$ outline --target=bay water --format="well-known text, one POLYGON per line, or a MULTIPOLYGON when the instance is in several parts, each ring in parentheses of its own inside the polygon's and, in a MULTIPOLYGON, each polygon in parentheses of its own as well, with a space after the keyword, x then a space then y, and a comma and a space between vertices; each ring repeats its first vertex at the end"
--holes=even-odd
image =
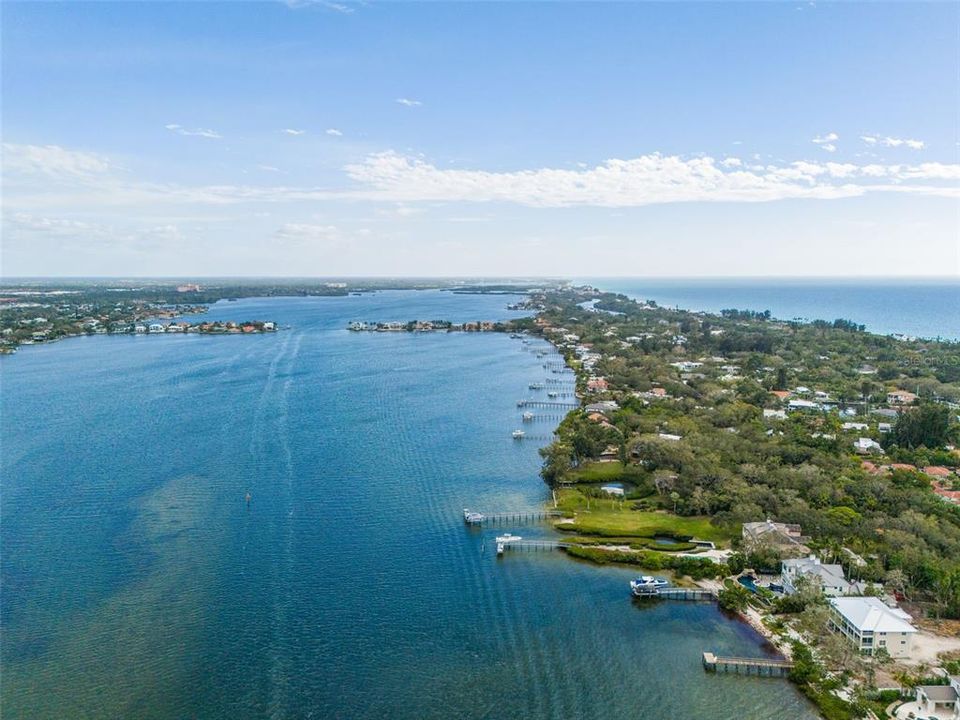
MULTIPOLYGON (((817 716, 787 681, 705 674, 700 652, 765 656, 760 636, 707 602, 634 603, 629 596, 630 569, 591 566, 552 552, 495 555, 493 537, 506 529, 525 536, 550 536, 548 526, 466 529, 461 510, 540 509, 550 495, 538 476, 540 440, 513 441, 510 431, 522 426, 516 402, 548 374, 530 346, 499 333, 351 333, 344 328, 349 320, 500 319, 519 315, 504 308, 517 297, 398 291, 340 298, 271 298, 216 303, 206 316, 212 319, 273 319, 286 329, 258 336, 95 336, 30 347, 0 361, 2 601, 2 708, 4 718, 85 718, 439 718, 803 720, 817 716)), ((557 422, 549 419, 526 427, 530 437, 547 437, 557 422)))

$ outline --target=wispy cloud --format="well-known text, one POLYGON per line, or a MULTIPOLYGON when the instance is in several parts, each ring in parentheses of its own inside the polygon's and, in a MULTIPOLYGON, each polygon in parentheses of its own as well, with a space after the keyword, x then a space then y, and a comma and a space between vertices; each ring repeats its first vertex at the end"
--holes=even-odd
POLYGON ((921 150, 925 148, 925 142, 921 140, 900 138, 886 136, 870 135, 863 135, 859 138, 869 146, 877 146, 877 145, 894 148, 903 146, 915 150, 921 150))
POLYGON ((352 14, 356 9, 350 5, 343 3, 334 2, 330 0, 281 0, 286 6, 292 9, 296 9, 313 6, 322 7, 343 14, 352 14))
POLYGON ((168 124, 164 127, 170 131, 185 136, 191 136, 202 137, 212 139, 221 139, 222 137, 219 133, 211 129, 199 128, 188 129, 178 124, 168 124))
POLYGON ((918 165, 859 165, 848 163, 815 163, 799 161, 784 165, 753 165, 747 170, 728 159, 720 161, 710 157, 686 158, 653 154, 627 160, 614 159, 587 170, 548 168, 510 172, 442 169, 421 159, 389 152, 371 155, 364 162, 346 167, 349 177, 369 188, 368 194, 395 201, 507 202, 537 207, 591 206, 606 207, 627 207, 679 202, 760 202, 794 198, 833 199, 858 196, 877 191, 898 192, 960 197, 960 165, 929 163, 918 165))
POLYGON ((335 247, 347 244, 348 240, 336 226, 304 223, 286 223, 276 230, 273 235, 274 239, 286 244, 308 244, 314 246, 335 247))
POLYGON ((1 146, 3 151, 2 164, 4 174, 12 173, 45 176, 55 179, 81 179, 105 174, 118 168, 107 156, 95 153, 68 149, 55 145, 40 146, 5 143, 1 146))
POLYGON ((420 106, 424 103, 418 100, 402 97, 396 99, 395 102, 399 104, 403 105, 407 107, 415 107, 420 106))
POLYGON ((335 128, 327 128, 325 133, 330 136, 339 137, 343 135, 342 131, 335 128))
POLYGON ((294 136, 298 136, 306 134, 306 130, 287 128, 281 131, 288 135, 294 136))
POLYGON ((347 165, 342 187, 243 185, 195 186, 134 180, 104 157, 57 147, 6 145, 4 151, 3 178, 7 211, 44 214, 69 208, 104 210, 121 207, 154 208, 158 217, 166 216, 171 205, 221 206, 256 203, 313 203, 327 201, 364 201, 397 203, 395 214, 408 215, 417 211, 416 203, 506 203, 531 207, 631 207, 684 202, 766 202, 787 199, 839 199, 880 192, 960 198, 960 164, 929 163, 909 164, 801 162, 769 164, 737 158, 687 157, 654 153, 628 159, 612 159, 584 169, 546 167, 504 172, 440 167, 424 159, 390 151, 369 155, 363 161, 347 165))
POLYGON ((832 153, 836 151, 837 147, 835 143, 839 139, 839 135, 834 132, 830 132, 823 135, 817 135, 810 141, 820 146, 824 150, 832 153))

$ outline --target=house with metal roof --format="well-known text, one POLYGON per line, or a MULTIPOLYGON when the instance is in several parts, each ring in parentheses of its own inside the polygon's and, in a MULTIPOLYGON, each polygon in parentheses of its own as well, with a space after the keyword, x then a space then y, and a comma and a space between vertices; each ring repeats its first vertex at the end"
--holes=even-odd
POLYGON ((884 647, 892 658, 904 658, 910 655, 913 639, 917 631, 910 622, 912 618, 901 609, 889 607, 877 597, 834 597, 829 600, 831 608, 830 628, 848 638, 863 654, 872 655, 884 647))

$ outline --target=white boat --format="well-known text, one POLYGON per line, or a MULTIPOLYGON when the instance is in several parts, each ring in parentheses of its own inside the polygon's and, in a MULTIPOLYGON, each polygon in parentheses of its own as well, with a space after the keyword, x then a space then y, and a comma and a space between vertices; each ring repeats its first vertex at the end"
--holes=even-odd
POLYGON ((666 578, 645 575, 641 575, 636 579, 630 581, 631 592, 635 595, 650 595, 655 594, 661 588, 669 587, 670 583, 666 578))
POLYGON ((535 382, 528 385, 529 389, 534 390, 541 390, 545 387, 543 383, 535 382))
POLYGON ((556 398, 558 397, 558 393, 555 391, 551 391, 547 393, 549 398, 556 398))
POLYGON ((470 511, 470 510, 465 508, 463 512, 464 512, 464 521, 469 524, 479 524, 483 522, 485 518, 482 513, 470 511))
POLYGON ((522 540, 522 537, 513 535, 511 533, 507 533, 502 536, 497 536, 495 540, 496 544, 496 550, 498 555, 502 555, 507 544, 514 541, 518 541, 522 540))
POLYGON ((522 419, 524 422, 528 422, 533 421, 534 417, 534 413, 527 411, 522 414, 522 419))
POLYGON ((523 438, 525 434, 526 433, 522 430, 513 430, 512 435, 513 439, 514 439, 518 440, 523 438))

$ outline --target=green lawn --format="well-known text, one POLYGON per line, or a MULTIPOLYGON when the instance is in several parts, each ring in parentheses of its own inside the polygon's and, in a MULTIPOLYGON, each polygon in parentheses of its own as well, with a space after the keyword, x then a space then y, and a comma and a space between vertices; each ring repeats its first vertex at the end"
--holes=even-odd
POLYGON ((643 471, 635 466, 624 467, 623 463, 616 461, 615 462, 595 463, 586 464, 569 473, 565 480, 574 483, 590 483, 613 482, 622 480, 628 482, 635 482, 643 477, 643 471))
POLYGON ((574 523, 560 523, 557 528, 582 534, 624 538, 633 537, 651 537, 656 535, 689 536, 726 545, 731 538, 730 532, 710 524, 710 518, 705 516, 682 517, 663 512, 648 512, 632 510, 630 501, 589 499, 576 489, 565 489, 558 492, 558 510, 575 513, 574 523))

